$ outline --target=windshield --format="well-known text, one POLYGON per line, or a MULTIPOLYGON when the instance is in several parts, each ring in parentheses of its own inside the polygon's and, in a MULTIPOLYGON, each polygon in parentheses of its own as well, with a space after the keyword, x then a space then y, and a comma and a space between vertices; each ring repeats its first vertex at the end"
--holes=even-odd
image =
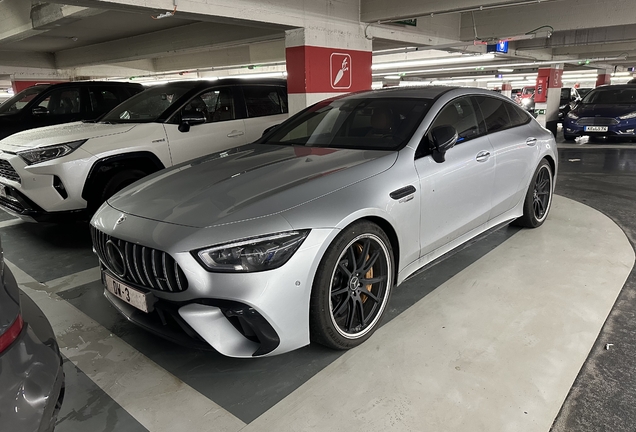
POLYGON ((636 88, 631 87, 599 88, 592 90, 583 98, 582 103, 587 104, 636 104, 636 88))
POLYGON ((28 88, 22 91, 10 98, 0 105, 0 114, 4 114, 15 113, 20 111, 32 100, 38 95, 48 88, 50 86, 44 85, 36 85, 28 88))
POLYGON ((164 112, 184 94, 194 86, 188 83, 174 83, 149 88, 134 96, 116 107, 104 116, 100 121, 106 123, 148 123, 156 121, 164 112))
POLYGON ((262 143, 371 150, 397 150, 407 143, 431 105, 431 99, 400 98, 347 98, 316 104, 297 117, 282 124, 268 137, 260 142, 262 143))

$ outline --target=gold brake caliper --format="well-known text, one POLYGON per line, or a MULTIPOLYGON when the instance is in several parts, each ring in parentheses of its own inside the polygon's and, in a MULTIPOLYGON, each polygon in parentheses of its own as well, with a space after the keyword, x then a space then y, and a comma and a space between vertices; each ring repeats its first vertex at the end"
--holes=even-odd
MULTIPOLYGON (((368 272, 365 274, 365 278, 368 279, 372 279, 373 277, 373 268, 370 268, 368 272)), ((363 249, 362 245, 358 244, 357 243, 358 253, 361 254, 363 249)), ((368 292, 371 292, 372 288, 372 284, 365 285, 368 292)), ((368 297, 366 295, 362 298, 362 302, 364 303, 367 301, 368 297)), ((365 261, 369 259, 369 255, 365 256, 365 261)))

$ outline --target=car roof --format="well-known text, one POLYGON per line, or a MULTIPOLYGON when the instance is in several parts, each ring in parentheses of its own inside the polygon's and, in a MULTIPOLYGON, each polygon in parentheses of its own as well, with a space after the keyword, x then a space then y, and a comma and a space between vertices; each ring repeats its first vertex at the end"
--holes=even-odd
POLYGON ((400 98, 411 98, 434 99, 451 90, 459 89, 464 87, 452 86, 422 86, 420 87, 393 87, 380 89, 376 90, 364 91, 349 94, 343 97, 346 98, 385 98, 389 97, 400 98))
POLYGON ((604 85, 599 87, 594 88, 591 90, 602 89, 611 89, 630 88, 636 88, 636 83, 631 84, 627 83, 627 84, 604 85))
POLYGON ((204 88, 220 85, 235 85, 239 84, 246 85, 281 85, 286 86, 286 80, 284 79, 271 78, 259 79, 231 78, 220 78, 222 79, 208 80, 204 79, 198 80, 192 80, 172 81, 152 86, 169 86, 173 85, 180 86, 187 86, 193 89, 204 88))
POLYGON ((34 85, 37 86, 46 86, 51 88, 55 88, 74 87, 81 86, 81 87, 94 85, 105 86, 121 86, 144 87, 138 83, 133 83, 113 81, 71 81, 69 82, 55 83, 49 84, 45 83, 39 84, 34 85))

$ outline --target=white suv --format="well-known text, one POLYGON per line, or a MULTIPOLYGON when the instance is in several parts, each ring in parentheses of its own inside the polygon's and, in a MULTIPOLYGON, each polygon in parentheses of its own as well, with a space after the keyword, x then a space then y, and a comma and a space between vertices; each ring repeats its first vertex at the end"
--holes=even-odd
POLYGON ((124 102, 96 122, 78 122, 29 130, 9 136, 0 142, 0 208, 12 214, 31 221, 56 221, 87 217, 86 211, 93 212, 109 197, 126 186, 151 173, 204 155, 249 143, 259 138, 264 130, 288 118, 286 82, 279 80, 261 80, 257 82, 238 79, 224 79, 217 81, 200 81, 176 82, 150 88, 124 102))

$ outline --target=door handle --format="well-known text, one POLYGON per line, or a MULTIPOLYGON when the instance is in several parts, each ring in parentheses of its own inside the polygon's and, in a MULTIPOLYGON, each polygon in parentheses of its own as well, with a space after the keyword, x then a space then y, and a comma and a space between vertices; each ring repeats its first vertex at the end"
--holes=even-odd
POLYGON ((394 191, 389 194, 391 198, 395 200, 399 200, 408 196, 411 195, 416 192, 416 188, 412 185, 409 185, 398 189, 394 191))
POLYGON ((490 152, 486 151, 482 151, 477 154, 476 159, 477 162, 483 162, 487 161, 490 157, 490 152))
POLYGON ((234 130, 227 134, 227 137, 232 138, 232 137, 236 137, 244 135, 244 131, 234 130))
POLYGON ((533 146, 537 143, 537 139, 533 137, 531 137, 526 140, 526 144, 529 146, 533 146))

